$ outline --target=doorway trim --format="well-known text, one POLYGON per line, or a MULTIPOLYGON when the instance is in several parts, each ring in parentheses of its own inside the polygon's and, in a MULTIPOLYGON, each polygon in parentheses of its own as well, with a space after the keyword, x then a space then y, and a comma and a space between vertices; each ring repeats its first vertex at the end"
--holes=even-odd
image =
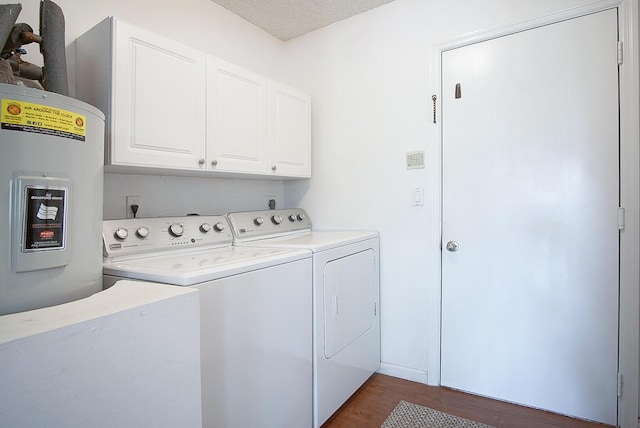
POLYGON ((622 376, 621 393, 618 403, 618 425, 624 427, 638 427, 639 406, 640 344, 640 125, 640 53, 638 44, 639 18, 638 0, 601 0, 515 24, 476 32, 431 47, 432 67, 430 77, 433 94, 437 96, 435 123, 432 129, 432 141, 439 142, 428 147, 430 157, 434 159, 431 180, 434 199, 439 202, 433 205, 431 230, 434 259, 431 265, 440 267, 433 274, 432 283, 441 285, 430 288, 429 296, 429 316, 427 332, 427 384, 440 385, 440 365, 442 258, 441 248, 442 198, 442 165, 441 92, 441 55, 445 51, 547 25, 612 8, 618 8, 619 28, 619 39, 623 44, 623 61, 619 68, 620 136, 620 202, 625 211, 625 225, 620 234, 620 295, 619 318, 619 372, 622 376))

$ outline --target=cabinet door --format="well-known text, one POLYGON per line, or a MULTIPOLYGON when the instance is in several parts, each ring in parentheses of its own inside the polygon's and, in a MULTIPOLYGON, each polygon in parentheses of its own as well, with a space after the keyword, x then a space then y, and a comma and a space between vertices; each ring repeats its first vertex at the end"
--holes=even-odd
POLYGON ((114 45, 114 64, 111 135, 111 163, 121 165, 141 165, 155 167, 189 169, 204 169, 205 139, 205 114, 206 54, 181 44, 119 21, 114 21, 115 40, 114 45))
POLYGON ((209 56, 207 62, 207 168, 214 171, 258 173, 264 174, 267 170, 267 155, 266 151, 267 137, 266 129, 267 91, 267 82, 266 78, 214 57, 209 56))
POLYGON ((311 101, 310 96, 288 86, 269 80, 269 137, 268 141, 269 155, 269 161, 268 170, 271 175, 299 177, 311 177, 311 101))

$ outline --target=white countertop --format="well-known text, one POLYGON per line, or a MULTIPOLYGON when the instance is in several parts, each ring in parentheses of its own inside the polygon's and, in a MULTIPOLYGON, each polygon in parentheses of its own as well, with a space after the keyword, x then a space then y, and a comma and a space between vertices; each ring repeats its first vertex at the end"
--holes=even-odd
POLYGON ((198 292, 194 289, 147 282, 124 280, 107 289, 86 298, 59 305, 28 311, 0 316, 0 344, 64 327, 163 300, 184 294, 198 292))

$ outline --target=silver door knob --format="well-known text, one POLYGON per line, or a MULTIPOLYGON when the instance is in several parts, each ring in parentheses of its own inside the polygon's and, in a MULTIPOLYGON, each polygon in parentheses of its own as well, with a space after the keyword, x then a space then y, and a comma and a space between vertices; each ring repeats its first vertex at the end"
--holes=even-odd
POLYGON ((446 245, 446 249, 451 252, 454 252, 458 250, 459 248, 459 244, 455 241, 448 241, 446 245))

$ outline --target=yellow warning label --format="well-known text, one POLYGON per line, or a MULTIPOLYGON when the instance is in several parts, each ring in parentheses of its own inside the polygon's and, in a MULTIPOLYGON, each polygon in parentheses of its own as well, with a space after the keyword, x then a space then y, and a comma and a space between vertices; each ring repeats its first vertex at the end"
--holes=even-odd
POLYGON ((56 136, 64 138, 68 138, 81 141, 85 141, 86 129, 86 116, 73 112, 45 105, 38 104, 8 99, 2 99, 2 108, 0 116, 1 129, 13 130, 34 133, 56 136))

